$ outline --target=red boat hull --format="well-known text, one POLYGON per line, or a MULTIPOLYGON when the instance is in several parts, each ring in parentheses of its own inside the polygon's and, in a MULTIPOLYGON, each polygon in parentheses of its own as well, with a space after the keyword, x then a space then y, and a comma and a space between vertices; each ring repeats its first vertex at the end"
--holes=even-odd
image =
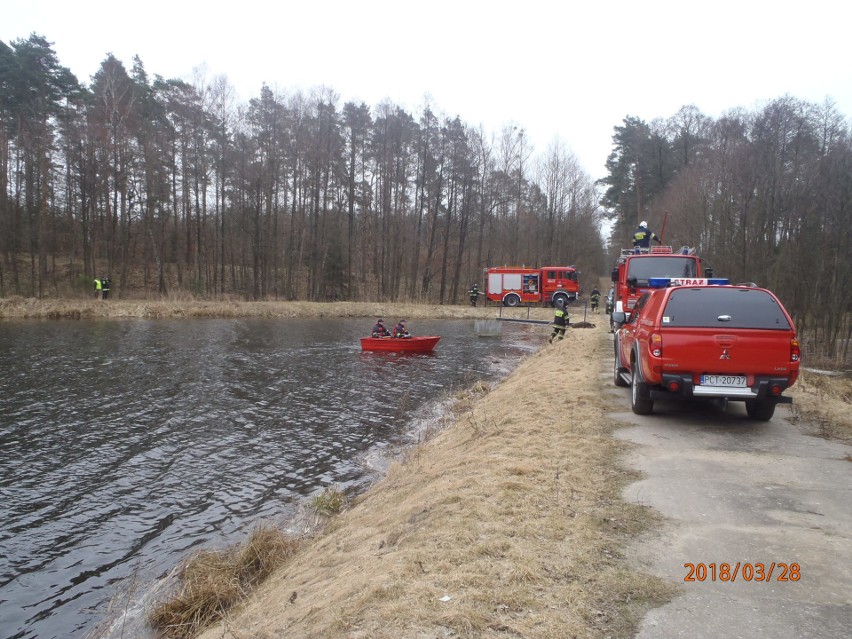
POLYGON ((431 352, 440 339, 440 336, 417 336, 419 337, 401 338, 384 337, 380 338, 366 337, 360 338, 362 350, 379 351, 431 352))

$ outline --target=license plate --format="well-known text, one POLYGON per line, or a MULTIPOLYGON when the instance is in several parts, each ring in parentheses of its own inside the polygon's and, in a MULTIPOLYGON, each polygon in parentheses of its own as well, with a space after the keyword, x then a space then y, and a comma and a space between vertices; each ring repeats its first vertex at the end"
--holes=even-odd
POLYGON ((747 380, 745 376, 731 375, 724 375, 710 374, 710 375, 701 375, 701 385, 705 386, 722 387, 746 387, 747 380))

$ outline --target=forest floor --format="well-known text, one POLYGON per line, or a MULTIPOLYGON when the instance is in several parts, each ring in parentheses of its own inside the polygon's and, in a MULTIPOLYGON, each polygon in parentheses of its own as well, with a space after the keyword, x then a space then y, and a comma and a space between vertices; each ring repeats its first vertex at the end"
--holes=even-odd
MULTIPOLYGON (((626 559, 628 545, 636 536, 657 526, 661 517, 652 509, 622 500, 622 489, 639 476, 622 462, 631 445, 613 436, 624 424, 609 417, 611 376, 601 373, 612 352, 607 322, 598 314, 589 329, 571 328, 564 340, 548 345, 549 327, 528 325, 529 330, 541 333, 542 348, 522 361, 511 375, 491 388, 481 384, 454 398, 455 403, 440 423, 422 433, 420 443, 400 453, 384 478, 321 526, 305 534, 299 551, 203 637, 245 639, 345 637, 351 639, 462 637, 495 638, 631 637, 645 613, 677 595, 672 584, 644 572, 626 559)), ((367 325, 377 317, 494 319, 497 307, 332 303, 204 303, 95 300, 42 302, 18 298, 0 300, 0 318, 321 317, 364 317, 367 325)), ((846 377, 805 373, 790 392, 795 401, 787 420, 812 435, 852 442, 851 383, 846 377)), ((551 309, 530 309, 533 319, 552 319, 551 309)), ((572 323, 583 319, 583 308, 572 310, 572 323)))

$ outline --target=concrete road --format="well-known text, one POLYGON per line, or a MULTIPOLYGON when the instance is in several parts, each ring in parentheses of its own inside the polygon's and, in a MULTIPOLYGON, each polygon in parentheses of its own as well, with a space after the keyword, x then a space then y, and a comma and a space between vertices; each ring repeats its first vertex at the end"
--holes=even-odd
MULTIPOLYGON (((626 458, 627 465, 642 472, 644 478, 625 488, 624 499, 654 508, 667 519, 661 528, 635 542, 628 557, 644 570, 677 584, 681 594, 668 604, 653 610, 644 618, 637 636, 641 639, 693 638, 836 639, 852 636, 852 447, 802 434, 785 419, 790 409, 780 405, 771 421, 763 423, 747 419, 743 403, 731 403, 725 408, 710 402, 656 402, 651 416, 636 416, 629 409, 629 389, 611 388, 615 417, 626 425, 616 436, 635 445, 626 458), (720 564, 729 564, 730 572, 722 574, 720 564)), ((611 361, 605 361, 602 368, 611 379, 611 361)))

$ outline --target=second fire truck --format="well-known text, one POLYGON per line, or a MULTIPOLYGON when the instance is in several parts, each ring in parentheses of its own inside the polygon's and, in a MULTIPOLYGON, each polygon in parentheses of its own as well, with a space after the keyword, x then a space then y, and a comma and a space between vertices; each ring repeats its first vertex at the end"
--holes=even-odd
POLYGON ((698 280, 713 277, 712 268, 696 255, 694 248, 684 247, 675 253, 671 246, 656 246, 649 249, 623 249, 612 272, 612 278, 614 290, 614 312, 623 312, 629 317, 631 310, 641 295, 650 290, 649 283, 650 278, 671 278, 677 280, 692 280, 699 284, 698 280))
POLYGON ((555 266, 535 268, 505 266, 488 268, 485 272, 486 280, 486 289, 485 293, 487 300, 511 307, 534 304, 541 304, 557 306, 575 301, 579 294, 578 271, 572 266, 555 266))

